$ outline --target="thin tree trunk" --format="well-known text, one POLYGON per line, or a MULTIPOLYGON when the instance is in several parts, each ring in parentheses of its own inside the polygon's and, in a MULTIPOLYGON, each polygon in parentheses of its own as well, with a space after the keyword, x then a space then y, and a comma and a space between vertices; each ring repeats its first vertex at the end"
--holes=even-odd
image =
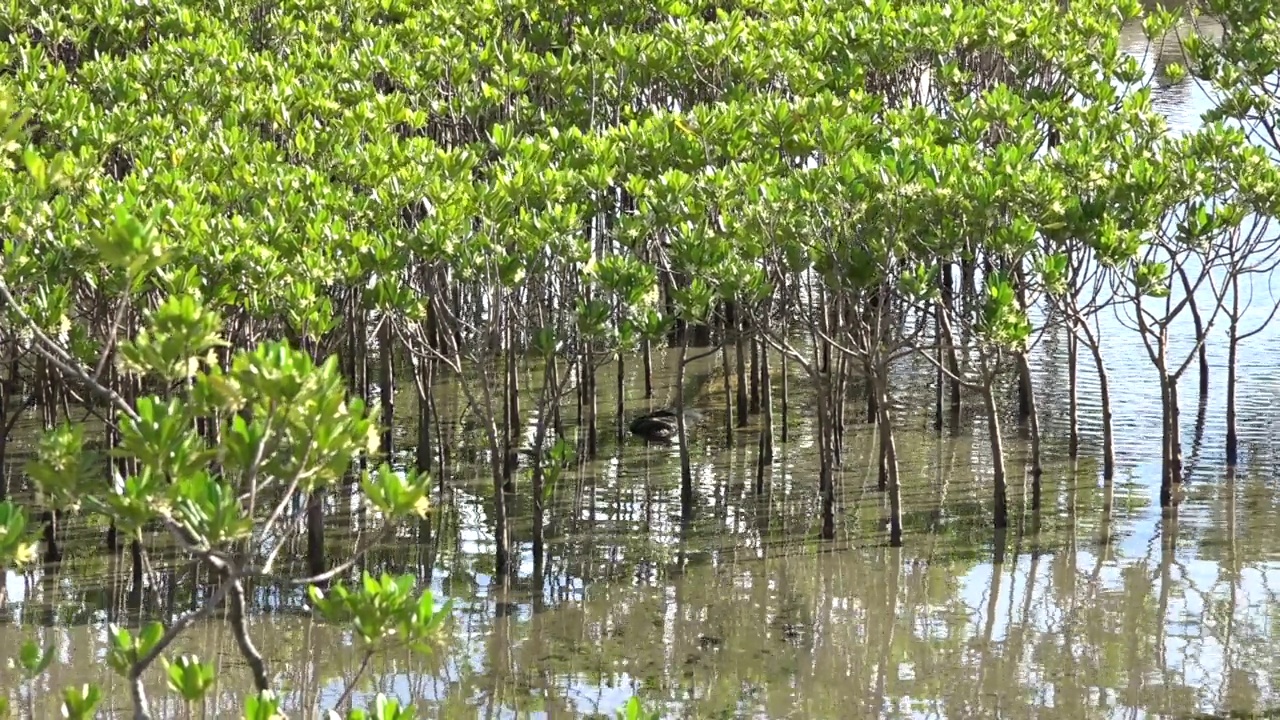
POLYGON ((829 389, 820 377, 816 380, 820 462, 819 485, 821 500, 822 527, 821 536, 824 540, 834 539, 835 535, 834 508, 835 504, 833 449, 833 435, 831 411, 829 399, 829 389))
POLYGON ((1018 353, 1018 362, 1020 372, 1025 379, 1026 389, 1027 419, 1029 423, 1031 438, 1032 509, 1036 511, 1040 510, 1042 498, 1041 496, 1043 468, 1042 463, 1041 438, 1038 409, 1034 394, 1034 388, 1031 383, 1031 373, 1026 353, 1018 353))
POLYGON ((1199 386, 1199 393, 1202 400, 1207 398, 1209 390, 1209 365, 1207 355, 1207 341, 1205 337, 1205 327, 1194 296, 1184 277, 1184 286, 1188 292, 1188 305, 1193 321, 1197 341, 1199 342, 1198 352, 1199 386))
POLYGON ((544 484, 544 450, 548 426, 548 403, 557 403, 560 396, 554 362, 547 362, 544 371, 544 380, 541 400, 539 404, 533 451, 532 495, 533 507, 533 529, 532 550, 535 564, 541 566, 544 558, 545 519, 544 514, 545 497, 544 484))
POLYGON ((740 320, 736 317, 737 313, 735 307, 733 326, 737 384, 736 395, 737 427, 746 427, 749 423, 749 390, 748 385, 745 341, 742 335, 740 320))
MULTIPOLYGON (((1079 453, 1078 382, 1078 339, 1073 329, 1067 332, 1068 366, 1068 407, 1068 448, 1069 458, 1074 459, 1078 458, 1079 453)), ((1068 322, 1074 323, 1074 319, 1068 322)))
POLYGON ((957 346, 950 322, 947 321, 948 313, 954 313, 954 297, 949 299, 947 294, 950 283, 950 266, 948 265, 944 274, 946 281, 940 306, 935 306, 935 319, 939 329, 940 345, 944 347, 949 379, 949 398, 948 409, 952 435, 958 435, 961 429, 961 377, 957 346))
POLYGON ((416 468, 421 473, 430 472, 432 465, 431 438, 431 399, 434 364, 429 358, 415 361, 413 366, 414 376, 418 399, 417 420, 418 424, 417 433, 416 468))
POLYGON ((381 440, 381 451, 389 463, 394 451, 393 443, 395 396, 393 338, 390 317, 383 317, 380 329, 379 346, 381 365, 380 395, 381 405, 380 411, 383 428, 381 440))
POLYGON ((781 443, 787 443, 789 439, 789 365, 787 357, 784 352, 781 356, 781 379, 782 383, 781 388, 780 406, 781 418, 781 443))
POLYGON ((588 458, 593 459, 598 456, 598 405, 595 362, 593 349, 588 345, 584 370, 586 394, 584 401, 588 419, 587 434, 587 442, 588 458))
POLYGON ((507 326, 505 356, 506 383, 505 388, 506 403, 504 408, 506 419, 506 428, 507 432, 504 463, 505 491, 509 493, 517 492, 514 476, 519 463, 519 448, 523 438, 523 426, 520 409, 520 394, 518 364, 519 359, 516 353, 516 334, 511 310, 507 309, 507 326))
POLYGON ((644 374, 645 400, 653 399, 653 375, 652 352, 652 342, 647 338, 643 340, 643 358, 644 374))
MULTIPOLYGON (((1239 282, 1237 273, 1232 273, 1231 279, 1232 287, 1232 302, 1230 320, 1228 328, 1228 354, 1226 410, 1226 462, 1229 467, 1235 467, 1238 463, 1237 406, 1236 402, 1238 367, 1239 329, 1239 282)), ((1203 344, 1200 351, 1204 351, 1203 344)))
POLYGON ((832 390, 832 458, 835 467, 842 467, 843 461, 846 399, 850 360, 847 354, 841 353, 837 362, 835 376, 830 379, 830 386, 832 390))
POLYGON ((761 408, 764 415, 759 437, 759 449, 756 478, 756 494, 763 494, 764 488, 765 467, 773 462, 773 428, 772 389, 769 364, 769 350, 767 346, 761 346, 759 350, 760 364, 761 408))
POLYGON ((935 344, 934 361, 936 366, 935 373, 935 393, 934 424, 936 433, 941 436, 944 426, 944 389, 946 382, 943 363, 942 323, 939 317, 940 313, 935 309, 934 317, 935 333, 935 344))
POLYGON ((721 349, 722 367, 722 392, 725 409, 723 425, 726 447, 733 447, 734 443, 733 429, 734 425, 734 411, 733 392, 731 387, 732 371, 729 353, 730 346, 727 337, 721 349))
POLYGON ((310 575, 319 575, 326 571, 326 562, 324 542, 324 499, 327 488, 317 487, 308 495, 306 508, 307 518, 307 532, 308 570, 310 575))
POLYGON ((1168 496, 1169 506, 1175 506, 1179 504, 1179 498, 1175 488, 1181 484, 1183 463, 1180 433, 1180 411, 1177 382, 1176 378, 1170 377, 1165 380, 1167 387, 1167 405, 1165 411, 1167 426, 1166 430, 1168 434, 1167 447, 1168 456, 1167 463, 1167 479, 1170 486, 1170 492, 1168 496))
POLYGON ((9 420, 11 388, 17 385, 14 379, 0 378, 0 422, 5 423, 0 434, 0 502, 7 500, 9 494, 8 487, 8 479, 6 470, 7 464, 7 443, 10 430, 9 420))
POLYGON ((487 417, 480 419, 484 427, 490 452, 490 468, 494 498, 494 511, 495 573, 505 578, 510 568, 509 561, 510 538, 507 517, 505 482, 503 475, 503 460, 499 454, 501 447, 499 443, 497 423, 494 414, 494 394, 488 366, 481 366, 480 377, 483 395, 483 410, 487 417))
POLYGON ((761 430, 762 436, 766 439, 764 459, 768 462, 772 462, 774 458, 774 449, 772 391, 772 382, 769 355, 769 349, 767 345, 761 344, 760 351, 761 383, 761 408, 763 415, 763 422, 761 430))
POLYGON ((1171 507, 1173 503, 1173 459, 1174 451, 1172 441, 1175 426, 1172 415, 1172 406, 1174 401, 1171 395, 1171 383, 1163 367, 1159 367, 1160 374, 1162 409, 1162 477, 1160 496, 1160 504, 1162 508, 1171 507))
POLYGON ((626 391, 624 353, 618 352, 616 362, 615 390, 616 438, 618 443, 622 443, 626 435, 626 423, 625 419, 626 407, 626 391))
POLYGON ((1109 481, 1114 478, 1116 466, 1112 409, 1109 388, 1109 379, 1101 353, 1100 344, 1086 321, 1079 325, 1085 334, 1085 340, 1093 358, 1099 383, 1099 398, 1101 405, 1103 440, 1104 469, 1103 473, 1104 479, 1109 481))
POLYGON ((753 414, 760 414, 762 405, 761 384, 762 384, 761 373, 762 368, 761 361, 762 350, 760 341, 756 337, 752 337, 751 342, 750 400, 749 412, 753 414))
POLYGON ((878 426, 880 445, 881 466, 887 479, 887 491, 890 502, 890 546, 895 547, 902 547, 903 536, 900 482, 895 440, 893 435, 890 399, 888 393, 888 369, 882 366, 875 368, 873 381, 878 400, 878 426))
POLYGON ((992 455, 994 496, 994 528, 999 529, 1008 528, 1008 512, 1007 483, 1003 451, 1003 443, 997 406, 991 381, 989 378, 984 381, 983 394, 985 408, 988 418, 988 432, 992 455))
POLYGON ((1017 386, 1018 420, 1019 424, 1024 424, 1028 422, 1032 412, 1031 407, 1033 402, 1031 398, 1031 377, 1028 363, 1019 362, 1018 367, 1018 382, 1017 386))
POLYGON ((693 495, 691 462, 689 453, 687 429, 685 419, 684 388, 686 358, 689 345, 689 332, 681 333, 681 339, 676 371, 676 396, 677 432, 681 473, 681 514, 683 520, 688 521, 693 516, 693 495))
MULTIPOLYGON (((367 407, 372 406, 372 383, 369 370, 369 342, 367 322, 367 316, 363 311, 358 314, 355 325, 358 350, 355 360, 356 366, 359 397, 363 398, 367 407)), ((360 465, 363 470, 368 466, 368 455, 361 453, 360 458, 360 465)))

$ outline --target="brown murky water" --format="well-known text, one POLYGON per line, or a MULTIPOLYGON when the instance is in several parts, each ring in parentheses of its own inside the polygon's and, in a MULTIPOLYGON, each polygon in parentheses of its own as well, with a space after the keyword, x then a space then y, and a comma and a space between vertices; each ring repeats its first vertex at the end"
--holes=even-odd
MULTIPOLYGON (((981 440, 934 437, 923 421, 904 420, 899 439, 907 520, 907 548, 884 548, 869 428, 855 430, 840 482, 839 541, 819 544, 811 432, 803 411, 792 414, 792 442, 779 447, 767 497, 753 495, 754 438, 748 430, 726 450, 713 412, 693 448, 699 512, 690 524, 681 525, 675 451, 611 442, 609 383, 602 381, 602 459, 569 475, 555 493, 544 578, 533 578, 527 542, 518 579, 506 590, 490 583, 489 519, 479 483, 460 476, 427 527, 371 554, 365 569, 415 573, 457 607, 447 644, 436 657, 391 656, 377 662, 356 694, 357 703, 380 691, 415 703, 424 717, 547 718, 609 716, 634 693, 665 708, 664 716, 682 718, 1146 718, 1254 711, 1280 704, 1279 590, 1280 586, 1280 441, 1280 332, 1268 330, 1245 345, 1240 365, 1242 441, 1247 461, 1234 476, 1223 472, 1222 380, 1216 375, 1204 411, 1184 408, 1189 493, 1176 524, 1163 523, 1154 499, 1158 488, 1159 397, 1139 342, 1117 319, 1103 329, 1114 393, 1121 470, 1113 486, 1102 486, 1094 458, 1100 444, 1091 374, 1082 372, 1084 450, 1079 464, 1049 463, 1041 515, 1019 514, 1019 447, 1009 448, 1018 526, 1001 537, 990 532, 989 456, 981 440)), ((0 625, 0 656, 30 637, 55 646, 59 659, 36 687, 22 686, 15 672, 0 666, 0 683, 24 717, 56 717, 61 687, 98 681, 107 695, 101 717, 127 717, 127 687, 104 666, 108 622, 135 623, 160 603, 181 609, 209 587, 183 566, 164 566, 160 597, 130 598, 125 566, 98 551, 102 528, 76 527, 59 572, 7 573, 0 625)), ((294 717, 317 717, 333 703, 359 664, 348 633, 308 621, 301 592, 254 586, 252 631, 294 717)), ((219 621, 192 629, 174 649, 217 661, 219 691, 191 717, 235 717, 249 676, 219 621)), ((1064 452, 1065 342, 1051 337, 1041 345, 1035 366, 1052 456, 1064 452)), ((1192 84, 1156 87, 1157 100, 1176 126, 1194 126, 1205 101, 1192 84)), ((154 669, 148 679, 165 717, 187 717, 154 669)), ((516 505, 516 538, 527 528, 527 499, 516 505)), ((638 377, 631 379, 632 410, 644 406, 638 377)), ((1213 343, 1209 360, 1221 369, 1226 348, 1213 343)), ((350 541, 335 527, 329 538, 337 550, 350 541)), ((1134 33, 1133 53, 1145 55, 1140 33, 1134 33)), ((399 406, 413 412, 411 394, 399 406)))

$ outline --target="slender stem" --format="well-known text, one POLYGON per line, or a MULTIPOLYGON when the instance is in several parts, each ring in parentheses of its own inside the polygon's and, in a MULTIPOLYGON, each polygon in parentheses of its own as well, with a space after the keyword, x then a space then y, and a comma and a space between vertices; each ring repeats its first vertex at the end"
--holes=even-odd
POLYGON ((323 573, 304 578, 286 579, 284 583, 291 586, 296 586, 322 583, 345 572, 355 565, 372 547, 390 537, 392 528, 388 526, 378 533, 372 536, 365 542, 358 544, 349 560, 328 570, 323 573))
MULTIPOLYGON (((261 439, 246 474, 246 482, 249 487, 248 513, 251 518, 255 514, 258 489, 257 477, 268 443, 272 436, 273 424, 275 417, 276 404, 273 399, 268 406, 261 439)), ((266 528, 270 528, 283 505, 283 500, 267 523, 266 528)), ((285 500, 292 495, 292 488, 285 493, 285 500)), ((296 485, 297 479, 295 475, 294 484, 296 485)))
POLYGON ((142 657, 130 667, 130 681, 140 677, 146 670, 167 648, 182 632, 194 622, 206 616, 224 600, 230 588, 230 584, 224 581, 220 584, 212 597, 201 607, 196 610, 185 613, 169 627, 159 641, 142 657))
POLYGON ((95 381, 101 378, 112 350, 115 346, 118 330, 130 306, 126 289, 126 296, 121 297, 119 305, 106 334, 105 342, 92 376, 95 381))
POLYGON ((88 389, 111 402, 121 412, 131 419, 136 421, 140 418, 134 408, 117 393, 103 385, 93 378, 57 343, 48 336, 25 312, 15 301, 6 283, 0 278, 0 297, 4 302, 32 332, 37 341, 32 347, 39 354, 61 371, 75 377, 88 389))
POLYGON ((372 652, 366 650, 360 665, 356 673, 347 684, 344 690, 335 703, 334 708, 336 710, 340 709, 350 696, 360 678, 365 672, 373 654, 372 652))
POLYGON ((149 705, 145 690, 142 681, 141 676, 136 676, 130 682, 134 708, 134 720, 151 720, 149 705))
POLYGON ((269 690, 269 684, 263 659, 248 634, 245 622, 245 613, 246 605, 243 586, 238 576, 229 580, 228 609, 227 618, 231 625, 233 633, 241 654, 249 665, 254 677, 255 687, 258 692, 265 692, 269 690))

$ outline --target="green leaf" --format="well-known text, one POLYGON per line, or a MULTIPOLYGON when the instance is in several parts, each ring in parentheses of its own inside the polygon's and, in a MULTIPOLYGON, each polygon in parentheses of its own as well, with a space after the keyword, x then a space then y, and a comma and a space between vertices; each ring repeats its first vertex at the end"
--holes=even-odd
POLYGON ((279 700, 273 692, 265 691, 246 698, 242 720, 287 720, 286 716, 279 711, 279 700))
POLYGON ((54 656, 52 643, 42 650, 34 641, 26 641, 21 648, 18 659, 18 663, 25 677, 29 680, 36 678, 44 672, 53 660, 54 656))
POLYGON ((196 656, 182 655, 175 662, 163 661, 167 677, 169 689, 180 694, 184 700, 190 703, 202 700, 214 683, 214 669, 211 664, 200 662, 196 656))
POLYGON ((69 720, 88 720, 94 717, 95 712, 102 699, 102 694, 99 687, 95 684, 84 684, 78 687, 71 687, 64 689, 62 694, 63 700, 61 708, 63 717, 69 720))

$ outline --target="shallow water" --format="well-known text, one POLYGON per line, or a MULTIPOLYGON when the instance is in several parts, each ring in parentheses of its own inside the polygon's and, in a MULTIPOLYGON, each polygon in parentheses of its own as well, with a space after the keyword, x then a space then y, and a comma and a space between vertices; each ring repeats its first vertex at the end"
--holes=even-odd
MULTIPOLYGON (((1160 405, 1155 375, 1137 336, 1113 318, 1103 318, 1104 352, 1112 384, 1120 468, 1112 488, 1099 482, 1096 382, 1086 362, 1081 369, 1082 458, 1074 467, 1065 462, 1066 342, 1048 337, 1035 355, 1035 379, 1048 436, 1043 511, 1023 514, 1021 448, 1011 441, 1009 467, 1017 527, 997 536, 990 526, 990 457, 982 439, 935 437, 922 418, 905 417, 898 437, 907 525, 907 548, 883 547, 883 499, 876 490, 870 429, 854 428, 841 474, 837 542, 820 544, 811 428, 803 411, 792 411, 792 442, 779 446, 766 497, 754 496, 754 434, 740 431, 734 448, 725 448, 714 412, 693 447, 698 510, 692 523, 681 524, 675 451, 612 441, 611 380, 601 379, 601 458, 564 479, 549 510, 548 559, 542 578, 533 578, 529 544, 523 542, 519 577, 506 589, 491 582, 491 537, 481 478, 458 477, 427 528, 371 553, 365 569, 414 573, 455 604, 457 618, 441 651, 431 658, 391 656, 374 663, 356 702, 378 691, 395 695, 432 717, 586 717, 611 714, 635 693, 679 718, 1140 718, 1255 710, 1280 704, 1280 646, 1273 630, 1280 584, 1280 497, 1276 451, 1280 414, 1280 332, 1271 328, 1244 344, 1240 361, 1240 428, 1245 464, 1232 476, 1223 471, 1224 343, 1209 345, 1214 374, 1202 419, 1197 418, 1195 370, 1183 384, 1183 432, 1190 479, 1177 523, 1164 522, 1158 509, 1160 405)), ((154 612, 156 601, 181 609, 209 587, 156 553, 163 578, 158 599, 129 597, 126 563, 99 553, 100 528, 72 527, 59 573, 6 574, 0 655, 31 637, 56 647, 59 659, 36 688, 21 687, 14 672, 0 665, 0 685, 29 717, 56 717, 60 688, 94 680, 108 694, 102 717, 126 717, 128 689, 105 668, 106 625, 154 612)), ((308 621, 302 593, 261 584, 250 588, 255 612, 250 628, 295 717, 332 704, 360 663, 348 633, 308 621)), ((235 716, 249 677, 229 636, 217 621, 192 629, 173 650, 217 659, 219 690, 195 716, 235 716)), ((1194 126, 1205 102, 1193 84, 1156 88, 1157 101, 1178 127, 1194 126)), ((166 717, 184 717, 154 669, 149 684, 166 717)), ((514 538, 525 538, 529 507, 522 495, 514 511, 514 538)), ((633 366, 627 399, 633 411, 646 406, 633 366)), ((932 393, 919 382, 903 405, 929 406, 932 393)), ((669 365, 660 357, 657 405, 665 401, 669 365)), ((337 550, 351 542, 335 523, 328 540, 337 550)), ((1145 54, 1138 32, 1130 37, 1131 52, 1145 54)), ((413 413, 412 394, 406 391, 400 410, 413 413)))

